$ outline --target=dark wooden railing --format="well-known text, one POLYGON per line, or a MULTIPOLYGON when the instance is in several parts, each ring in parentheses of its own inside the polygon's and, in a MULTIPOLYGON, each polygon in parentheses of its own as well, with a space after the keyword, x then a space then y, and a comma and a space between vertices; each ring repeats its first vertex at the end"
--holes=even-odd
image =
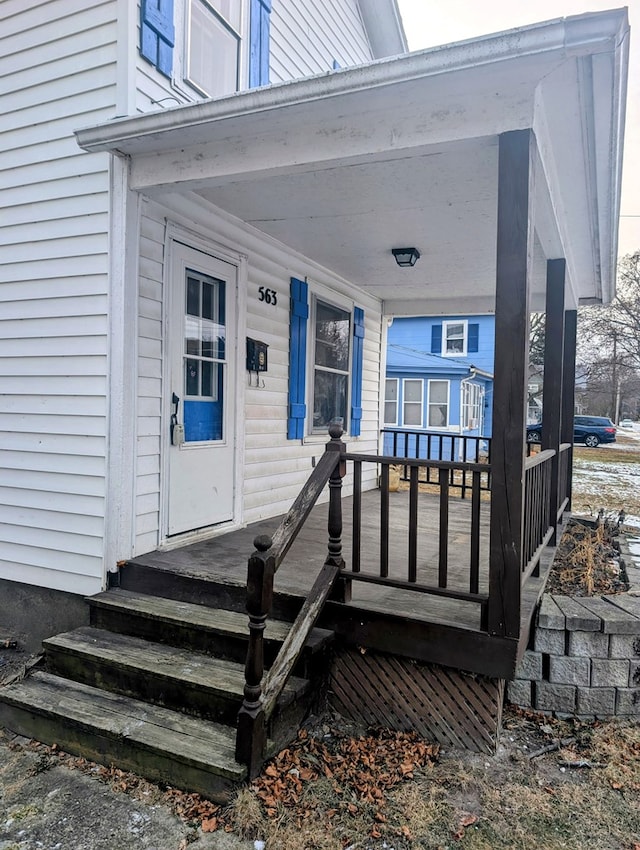
POLYGON ((338 426, 330 426, 331 441, 300 494, 272 537, 261 535, 254 540, 255 550, 248 562, 247 597, 247 611, 249 615, 249 641, 245 666, 244 698, 238 717, 236 744, 236 761, 247 765, 250 778, 256 776, 262 765, 265 752, 267 724, 282 690, 291 672, 344 563, 342 555, 341 485, 345 470, 344 458, 345 444, 341 441, 342 429, 338 426), (264 630, 273 602, 274 578, 278 568, 295 540, 307 517, 327 484, 329 488, 328 553, 324 564, 269 672, 265 678, 264 657, 264 630))
POLYGON ((522 555, 522 583, 532 574, 538 575, 541 554, 555 533, 555 520, 552 516, 550 501, 552 474, 552 462, 556 453, 552 450, 543 450, 527 457, 525 464, 525 484, 524 529, 522 555))
MULTIPOLYGON (((410 467, 404 462, 404 458, 454 462, 485 463, 490 466, 491 458, 491 437, 486 437, 465 435, 448 432, 437 432, 392 428, 381 429, 383 455, 397 458, 396 464, 400 467, 402 480, 409 481, 410 467)), ((466 470, 456 467, 449 470, 449 488, 460 490, 463 499, 472 489, 471 475, 466 470)), ((438 468, 433 466, 423 466, 419 473, 419 483, 440 485, 440 473, 438 468)), ((490 474, 482 477, 481 486, 483 490, 490 490, 490 474)))
POLYGON ((479 592, 481 491, 486 489, 491 470, 488 464, 439 461, 404 458, 403 463, 408 469, 409 490, 407 523, 407 562, 404 568, 398 564, 399 554, 391 553, 389 495, 390 467, 397 465, 397 458, 389 456, 375 456, 364 454, 346 453, 345 459, 353 463, 353 500, 351 570, 346 566, 344 574, 347 580, 363 581, 403 590, 409 590, 460 601, 476 603, 480 606, 480 629, 486 628, 486 607, 488 596, 479 592), (465 590, 450 586, 449 531, 449 505, 452 473, 467 476, 471 493, 469 553, 465 590), (418 548, 419 540, 418 505, 421 474, 426 468, 437 469, 439 490, 438 519, 434 525, 434 533, 439 537, 437 575, 432 578, 418 572, 418 548), (380 470, 379 566, 377 572, 362 569, 361 545, 363 520, 362 513, 362 492, 363 468, 364 464, 376 464, 380 470), (392 566, 396 576, 390 576, 392 566))

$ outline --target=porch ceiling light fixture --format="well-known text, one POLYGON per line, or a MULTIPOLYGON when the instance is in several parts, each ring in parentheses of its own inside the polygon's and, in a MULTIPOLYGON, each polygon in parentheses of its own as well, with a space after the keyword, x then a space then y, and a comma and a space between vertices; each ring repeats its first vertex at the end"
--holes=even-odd
POLYGON ((420 257, 420 252, 414 247, 408 247, 404 248, 392 248, 392 253, 394 256, 397 264, 401 267, 412 267, 420 257))

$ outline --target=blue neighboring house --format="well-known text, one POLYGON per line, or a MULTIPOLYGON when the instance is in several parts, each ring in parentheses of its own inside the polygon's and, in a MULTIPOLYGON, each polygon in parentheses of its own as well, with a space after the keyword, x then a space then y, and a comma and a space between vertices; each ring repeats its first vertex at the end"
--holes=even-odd
MULTIPOLYGON (((491 436, 491 424, 495 323, 493 315, 476 316, 417 317, 394 319, 388 331, 385 393, 383 422, 384 432, 383 451, 387 454, 416 455, 416 437, 412 435, 406 439, 399 434, 394 438, 394 432, 420 432, 420 456, 451 458, 452 446, 455 456, 460 456, 460 443, 431 437, 427 443, 426 436, 434 433, 467 436, 491 436)), ((470 444, 467 454, 475 450, 470 444)))

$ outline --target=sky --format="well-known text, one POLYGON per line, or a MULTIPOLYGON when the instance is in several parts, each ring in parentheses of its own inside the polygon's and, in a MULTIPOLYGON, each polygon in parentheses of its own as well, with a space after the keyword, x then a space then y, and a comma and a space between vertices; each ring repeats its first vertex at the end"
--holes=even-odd
MULTIPOLYGON (((548 20, 589 12, 622 7, 624 3, 611 0, 497 0, 398 0, 410 50, 417 50, 548 20)), ((626 126, 624 149, 620 229, 619 234, 619 256, 640 250, 640 0, 628 0, 627 5, 631 30, 626 126)))

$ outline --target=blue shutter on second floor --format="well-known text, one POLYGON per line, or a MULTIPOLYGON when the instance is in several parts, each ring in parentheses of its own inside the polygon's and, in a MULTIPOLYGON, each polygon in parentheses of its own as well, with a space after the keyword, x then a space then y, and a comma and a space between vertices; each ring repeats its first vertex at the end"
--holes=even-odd
POLYGON ((364 309, 355 306, 353 316, 353 335, 351 404, 350 429, 351 436, 359 436, 361 431, 362 407, 363 354, 364 332, 364 309))
POLYGON ((432 326, 431 345, 431 353, 436 354, 441 354, 442 350, 442 324, 437 324, 432 326))
POLYGON ((468 326, 467 353, 477 353, 479 349, 479 323, 470 323, 468 326))
POLYGON ((289 404, 287 426, 287 439, 302 439, 304 435, 304 426, 306 414, 305 394, 306 388, 306 351, 307 325, 309 313, 308 302, 308 287, 307 283, 291 277, 290 290, 291 297, 290 304, 290 345, 289 368, 289 404))
POLYGON ((173 18, 173 0, 142 0, 141 7, 141 37, 140 54, 149 61, 162 73, 166 76, 171 78, 173 66, 173 50, 175 42, 175 36, 173 18))
POLYGON ((251 0, 250 29, 249 74, 249 88, 251 88, 269 84, 270 24, 271 0, 251 0))

